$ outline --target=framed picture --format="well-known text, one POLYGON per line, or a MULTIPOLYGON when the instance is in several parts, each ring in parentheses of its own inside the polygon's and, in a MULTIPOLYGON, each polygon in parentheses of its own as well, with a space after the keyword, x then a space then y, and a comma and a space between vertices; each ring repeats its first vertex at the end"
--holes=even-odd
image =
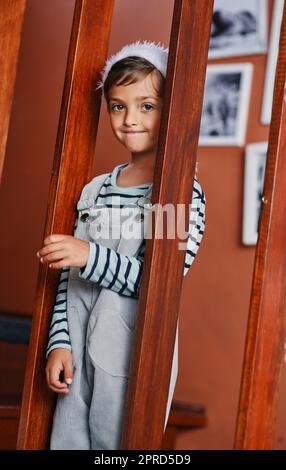
POLYGON ((267 48, 268 0, 215 0, 213 14, 208 59, 213 59, 227 57, 265 53, 267 48))
POLYGON ((248 117, 249 102, 252 76, 253 66, 251 63, 234 63, 232 64, 216 64, 208 65, 207 69, 202 112, 199 142, 199 146, 243 146, 248 117))
POLYGON ((254 245, 257 243, 258 233, 258 228, 261 209, 261 198, 263 194, 264 181, 268 142, 261 142, 247 145, 245 153, 244 180, 243 203, 243 213, 242 236, 242 243, 246 245, 254 245))
POLYGON ((261 115, 261 123, 266 125, 270 123, 271 119, 272 108, 274 88, 275 77, 278 54, 279 43, 282 18, 284 4, 284 0, 275 0, 274 4, 271 28, 271 32, 268 56, 267 61, 265 76, 263 95, 261 115))

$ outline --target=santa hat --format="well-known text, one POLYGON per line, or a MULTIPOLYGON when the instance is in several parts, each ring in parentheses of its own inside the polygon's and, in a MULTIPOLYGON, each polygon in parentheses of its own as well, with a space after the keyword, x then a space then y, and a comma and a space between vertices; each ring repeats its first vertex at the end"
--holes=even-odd
POLYGON ((126 45, 115 54, 108 58, 103 69, 101 73, 102 79, 98 83, 96 89, 103 88, 106 79, 111 68, 115 63, 124 58, 131 56, 138 56, 146 59, 156 67, 162 74, 166 79, 166 73, 168 58, 168 49, 160 45, 160 42, 157 43, 145 40, 143 42, 139 40, 130 44, 126 45))

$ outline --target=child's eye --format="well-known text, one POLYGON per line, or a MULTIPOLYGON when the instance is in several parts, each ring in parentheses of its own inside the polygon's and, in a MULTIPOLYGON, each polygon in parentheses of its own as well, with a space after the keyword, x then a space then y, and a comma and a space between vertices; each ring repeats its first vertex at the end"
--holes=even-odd
POLYGON ((149 104, 145 103, 147 104, 143 104, 143 106, 145 106, 150 107, 146 110, 150 110, 151 107, 153 110, 153 105, 149 104))
POLYGON ((113 105, 112 108, 113 111, 115 108, 115 107, 120 106, 124 106, 120 104, 116 104, 118 105, 113 105))

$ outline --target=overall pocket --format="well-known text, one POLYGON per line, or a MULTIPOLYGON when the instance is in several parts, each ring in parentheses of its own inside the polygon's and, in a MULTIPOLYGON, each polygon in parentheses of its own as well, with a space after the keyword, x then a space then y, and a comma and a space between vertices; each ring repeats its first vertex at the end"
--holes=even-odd
POLYGON ((108 374, 114 376, 129 377, 129 371, 132 348, 133 334, 133 330, 129 329, 122 319, 119 312, 111 308, 105 308, 96 311, 96 319, 95 324, 91 331, 87 340, 87 348, 91 361, 94 366, 98 366, 108 374))
POLYGON ((135 330, 137 315, 138 298, 127 296, 120 295, 116 292, 110 289, 106 288, 102 288, 96 301, 94 309, 95 315, 97 314, 97 311, 108 309, 112 306, 112 308, 117 314, 121 319, 121 321, 125 324, 127 329, 134 331, 135 330))

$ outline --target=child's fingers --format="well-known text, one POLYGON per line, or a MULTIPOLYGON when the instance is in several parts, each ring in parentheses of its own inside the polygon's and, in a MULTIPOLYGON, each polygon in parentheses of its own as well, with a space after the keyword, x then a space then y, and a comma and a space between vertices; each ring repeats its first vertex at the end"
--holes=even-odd
POLYGON ((68 265, 66 264, 68 264, 66 259, 65 258, 60 261, 56 263, 54 262, 51 264, 49 264, 49 268, 58 269, 62 269, 64 267, 68 265))
POLYGON ((49 375, 48 384, 51 389, 59 393, 64 391, 68 391, 67 383, 59 381, 61 369, 58 368, 60 367, 51 367, 49 370, 49 375))
POLYGON ((59 269, 66 265, 68 266, 68 259, 67 259, 65 251, 61 250, 62 251, 58 251, 55 253, 49 254, 40 258, 41 263, 48 263, 50 268, 51 267, 59 269), (49 264, 52 263, 54 264, 49 264))
POLYGON ((66 236, 67 235, 57 234, 52 234, 50 235, 44 239, 44 245, 48 245, 52 243, 54 244, 54 243, 62 241, 66 236))
POLYGON ((45 256, 41 257, 41 262, 47 262, 45 263, 55 262, 59 261, 65 258, 66 257, 66 253, 62 250, 55 253, 52 253, 45 256))
POLYGON ((59 389, 55 387, 54 387, 51 385, 49 385, 49 388, 53 391, 60 394, 67 394, 69 393, 69 389, 68 388, 64 389, 59 389))
POLYGON ((72 383, 73 375, 73 368, 72 361, 73 360, 69 359, 64 362, 64 377, 65 381, 67 384, 71 384, 72 383))
POLYGON ((57 393, 61 393, 66 394, 68 393, 68 389, 62 389, 62 390, 57 388, 52 385, 51 386, 50 375, 50 367, 47 366, 46 369, 46 380, 49 388, 55 392, 57 393))
POLYGON ((58 242, 54 243, 45 246, 38 251, 37 254, 38 257, 43 257, 56 252, 64 249, 65 245, 62 240, 58 242))

